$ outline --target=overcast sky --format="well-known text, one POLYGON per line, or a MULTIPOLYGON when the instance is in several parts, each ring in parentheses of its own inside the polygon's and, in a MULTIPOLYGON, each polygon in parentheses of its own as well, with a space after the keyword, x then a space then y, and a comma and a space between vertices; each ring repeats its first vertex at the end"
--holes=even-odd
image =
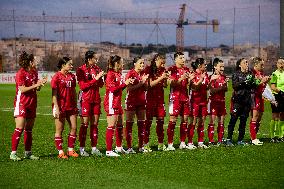
MULTIPOLYGON (((168 18, 178 18, 181 4, 186 3, 187 5, 185 18, 195 21, 200 20, 206 20, 207 10, 209 20, 214 19, 218 19, 220 23, 219 33, 212 33, 212 27, 208 25, 208 46, 217 46, 220 44, 232 45, 233 39, 233 31, 234 9, 235 7, 235 43, 258 43, 259 11, 258 7, 260 4, 260 37, 261 43, 266 43, 270 42, 279 44, 280 36, 280 0, 189 0, 185 1, 177 0, 64 0, 0 0, 0 16, 3 14, 12 14, 11 10, 15 10, 16 15, 41 15, 44 10, 47 15, 70 16, 72 11, 73 16, 100 16, 100 11, 104 17, 125 17, 153 18, 157 17, 168 18)), ((137 43, 148 44, 150 43, 175 44, 176 29, 176 25, 160 25, 160 30, 154 30, 156 25, 126 25, 126 43, 137 43)), ((74 24, 74 41, 99 42, 99 34, 100 32, 98 24, 74 24)), ((205 46, 206 42, 206 26, 184 26, 185 36, 185 45, 200 45, 205 46)), ((125 27, 118 25, 102 25, 102 40, 118 43, 124 43, 125 39, 125 27)), ((43 23, 20 23, 16 22, 16 36, 22 35, 30 37, 36 37, 43 38, 43 23)), ((54 33, 54 30, 63 28, 67 29, 71 29, 71 24, 62 24, 46 23, 46 38, 52 40, 63 40, 63 33, 54 33)), ((0 37, 14 37, 13 22, 0 22, 0 37)), ((66 32, 65 37, 66 41, 71 41, 71 32, 66 32)))

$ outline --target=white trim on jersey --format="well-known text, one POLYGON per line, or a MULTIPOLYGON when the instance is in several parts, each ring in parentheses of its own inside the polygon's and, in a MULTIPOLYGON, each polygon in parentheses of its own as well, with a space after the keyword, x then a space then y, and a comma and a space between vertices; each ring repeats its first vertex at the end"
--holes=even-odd
POLYGON ((19 88, 18 87, 18 91, 16 99, 15 108, 14 112, 14 116, 16 116, 20 115, 19 109, 20 109, 19 105, 20 107, 21 92, 19 88))
POLYGON ((109 114, 114 114, 113 103, 113 94, 111 91, 109 94, 109 114))

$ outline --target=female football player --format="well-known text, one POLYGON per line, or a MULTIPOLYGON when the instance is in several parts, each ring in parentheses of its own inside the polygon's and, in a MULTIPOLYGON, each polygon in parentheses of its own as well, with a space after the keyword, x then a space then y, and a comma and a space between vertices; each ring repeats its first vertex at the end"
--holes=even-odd
POLYGON ((12 136, 12 151, 10 155, 10 159, 16 161, 20 161, 21 159, 16 153, 22 132, 24 129, 24 137, 25 151, 24 158, 28 159, 37 160, 40 158, 33 155, 31 151, 32 145, 32 131, 34 124, 36 116, 37 100, 37 93, 36 91, 40 89, 47 81, 47 79, 38 80, 38 74, 36 68, 34 56, 25 52, 20 55, 19 60, 20 70, 16 74, 16 94, 14 102, 14 115, 16 127, 12 136))
POLYGON ((76 138, 77 116, 76 97, 76 89, 75 91, 76 84, 76 80, 75 75, 70 72, 73 67, 72 61, 69 57, 64 57, 60 59, 57 66, 59 70, 52 78, 51 82, 52 92, 52 109, 53 115, 55 122, 55 144, 59 154, 57 158, 64 159, 68 159, 68 156, 73 157, 78 157, 78 155, 74 149, 74 146, 76 138), (63 150, 63 144, 62 133, 64 129, 65 120, 69 123, 70 131, 68 137, 68 151, 66 156, 63 150))

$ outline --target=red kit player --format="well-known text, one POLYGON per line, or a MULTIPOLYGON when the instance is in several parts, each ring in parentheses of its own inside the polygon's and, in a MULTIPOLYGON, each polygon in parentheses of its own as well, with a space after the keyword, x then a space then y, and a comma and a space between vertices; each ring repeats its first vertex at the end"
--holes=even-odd
POLYGON ((77 116, 76 97, 76 89, 75 91, 76 84, 76 80, 75 75, 70 72, 73 67, 72 61, 69 57, 64 57, 60 59, 57 66, 59 70, 52 78, 51 82, 52 92, 52 100, 53 116, 55 120, 55 125, 56 129, 55 136, 55 144, 57 149, 59 153, 58 158, 63 159, 68 159, 68 156, 73 157, 78 157, 78 154, 75 152, 74 147, 76 139, 77 116), (62 137, 62 133, 64 129, 65 121, 66 119, 69 125, 70 131, 68 137, 68 152, 66 157, 62 147, 63 140, 62 137))
POLYGON ((164 97, 164 89, 167 84, 167 79, 169 76, 165 68, 165 60, 163 56, 157 53, 153 58, 150 65, 144 69, 146 73, 149 74, 148 83, 148 88, 146 96, 146 122, 144 136, 144 149, 150 152, 152 151, 149 145, 150 128, 152 123, 153 117, 156 117, 156 131, 158 138, 158 150, 164 150, 167 148, 164 144, 164 118, 166 114, 165 108, 164 97))
POLYGON ((138 147, 140 152, 146 152, 148 151, 144 151, 143 144, 144 135, 145 119, 146 91, 148 75, 142 75, 142 71, 144 70, 144 61, 145 60, 140 57, 136 57, 138 58, 134 58, 134 69, 130 70, 127 74, 125 79, 128 80, 127 79, 131 78, 134 80, 133 83, 127 86, 127 94, 125 102, 126 118, 126 138, 128 150, 127 149, 128 153, 137 153, 133 150, 132 145, 132 128, 134 120, 134 116, 136 115, 137 117, 138 135, 138 147))
POLYGON ((24 129, 24 135, 25 153, 24 157, 27 159, 37 160, 40 158, 33 155, 31 151, 32 143, 32 131, 34 123, 36 117, 37 99, 37 95, 36 91, 47 82, 46 77, 42 80, 38 80, 38 75, 37 71, 35 67, 35 62, 34 57, 31 53, 30 55, 23 51, 19 58, 19 65, 21 66, 20 70, 16 73, 16 94, 14 102, 14 115, 16 127, 12 136, 12 151, 10 155, 10 159, 16 161, 20 161, 21 159, 16 153, 22 132, 24 129))
POLYGON ((78 104, 79 114, 81 117, 81 123, 79 135, 80 147, 80 156, 90 156, 85 150, 85 146, 87 131, 90 122, 90 136, 92 149, 91 154, 102 156, 101 152, 97 149, 98 135, 98 125, 99 119, 101 112, 101 100, 99 90, 104 84, 102 76, 105 74, 96 64, 98 60, 97 56, 95 55, 94 51, 87 51, 85 54, 85 64, 81 66, 77 69, 76 74, 79 86, 81 91, 79 93, 78 104))
POLYGON ((107 114, 107 121, 108 125, 106 131, 106 156, 113 157, 119 156, 118 152, 119 153, 123 153, 127 154, 128 152, 124 150, 122 146, 123 132, 123 111, 121 103, 122 97, 122 90, 130 83, 134 80, 130 78, 124 82, 122 76, 121 71, 123 67, 123 60, 120 56, 114 55, 116 56, 111 56, 108 62, 108 70, 106 78, 106 92, 104 100, 104 108, 107 114), (112 151, 112 147, 114 132, 115 129, 116 145, 115 152, 112 151))
POLYGON ((197 130, 198 136, 198 147, 203 148, 209 148, 203 143, 204 139, 204 123, 207 113, 207 91, 209 82, 209 78, 206 72, 206 63, 204 59, 202 58, 197 58, 192 64, 192 66, 195 71, 195 75, 191 82, 191 100, 193 119, 193 123, 189 125, 188 140, 188 145, 186 145, 192 149, 196 148, 193 144, 193 140, 194 132, 196 124, 198 124, 197 130))
POLYGON ((210 116, 210 118, 208 128, 208 132, 209 144, 214 144, 214 124, 217 117, 218 119, 218 128, 217 126, 218 140, 217 144, 218 146, 222 143, 224 134, 224 121, 226 113, 225 94, 227 91, 227 79, 225 75, 224 74, 224 65, 223 61, 218 58, 215 58, 213 62, 214 72, 212 76, 211 74, 209 86, 210 92, 210 93, 208 105, 208 112, 210 116))
POLYGON ((174 55, 175 65, 167 69, 170 74, 169 81, 170 85, 169 108, 170 120, 168 126, 167 132, 168 138, 168 146, 166 150, 171 151, 176 150, 173 146, 174 131, 177 119, 179 115, 181 116, 180 135, 180 149, 187 149, 185 142, 187 130, 188 117, 191 115, 190 108, 188 91, 189 79, 191 77, 188 68, 184 66, 185 62, 185 55, 181 52, 176 52, 174 55))
POLYGON ((270 80, 270 77, 266 76, 263 74, 264 64, 264 60, 258 57, 256 57, 252 59, 252 63, 254 67, 252 71, 254 75, 257 82, 257 86, 254 90, 254 94, 252 100, 252 115, 250 125, 250 131, 251 141, 253 145, 263 145, 263 142, 259 141, 259 139, 257 139, 257 133, 259 129, 260 125, 260 124, 264 110, 264 100, 262 96, 262 94, 267 84, 270 80))

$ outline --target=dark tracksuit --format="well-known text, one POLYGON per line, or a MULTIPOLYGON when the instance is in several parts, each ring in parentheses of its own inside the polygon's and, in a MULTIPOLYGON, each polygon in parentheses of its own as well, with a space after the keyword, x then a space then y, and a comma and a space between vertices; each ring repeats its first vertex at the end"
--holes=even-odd
POLYGON ((242 141, 244 137, 245 133, 246 122, 250 112, 252 104, 252 96, 253 90, 256 86, 253 75, 249 72, 245 73, 240 71, 236 71, 232 76, 232 80, 233 92, 231 102, 231 116, 228 127, 228 139, 232 140, 233 133, 235 125, 238 119, 239 118, 240 118, 239 131, 238 141, 242 141))

